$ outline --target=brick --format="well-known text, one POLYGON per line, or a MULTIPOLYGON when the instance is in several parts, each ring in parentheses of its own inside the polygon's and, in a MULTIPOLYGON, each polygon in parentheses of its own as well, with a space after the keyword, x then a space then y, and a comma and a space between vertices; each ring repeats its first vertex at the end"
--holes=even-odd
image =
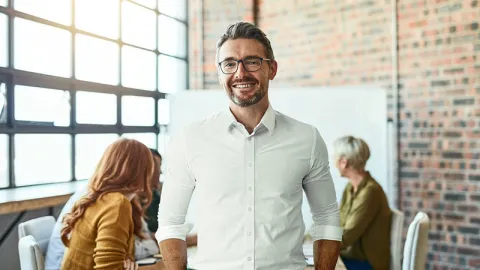
POLYGON ((480 229, 477 227, 468 227, 460 226, 458 229, 459 232, 462 233, 467 234, 478 235, 480 231, 480 229))
MULTIPOLYGON (((469 175, 468 179, 471 181, 480 181, 480 175, 469 175)), ((474 165, 473 163, 472 165, 474 165)))
POLYGON ((466 197, 465 194, 457 193, 447 193, 444 195, 444 199, 447 201, 465 201, 466 197))
POLYGON ((463 247, 459 247, 457 250, 458 254, 465 255, 469 255, 476 256, 480 255, 480 249, 469 248, 463 247))
POLYGON ((459 152, 455 152, 447 151, 442 153, 442 157, 448 159, 458 159, 463 158, 463 154, 459 152))
POLYGON ((471 237, 469 240, 469 242, 471 245, 480 246, 480 237, 471 237))
POLYGON ((463 98, 459 99, 455 99, 454 101, 454 105, 470 105, 474 104, 475 101, 474 98, 463 98))

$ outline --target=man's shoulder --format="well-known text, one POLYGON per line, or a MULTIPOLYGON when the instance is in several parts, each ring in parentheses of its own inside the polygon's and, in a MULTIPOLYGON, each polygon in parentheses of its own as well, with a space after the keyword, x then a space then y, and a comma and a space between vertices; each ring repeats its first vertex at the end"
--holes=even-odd
POLYGON ((302 133, 309 135, 312 135, 315 130, 316 132, 317 128, 316 127, 312 125, 299 120, 295 118, 278 111, 275 110, 275 115, 276 123, 281 126, 285 128, 295 130, 295 132, 302 133))
POLYGON ((187 136, 196 134, 199 132, 205 131, 212 130, 212 128, 221 126, 223 124, 227 123, 228 120, 226 111, 219 111, 209 115, 193 121, 187 124, 176 132, 176 135, 187 136))

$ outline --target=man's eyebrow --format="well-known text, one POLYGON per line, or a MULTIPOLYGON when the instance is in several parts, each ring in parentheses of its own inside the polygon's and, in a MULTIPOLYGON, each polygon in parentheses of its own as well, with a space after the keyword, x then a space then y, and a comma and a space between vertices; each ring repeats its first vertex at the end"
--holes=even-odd
MULTIPOLYGON (((227 57, 222 60, 219 62, 230 60, 238 60, 237 58, 233 57, 227 57)), ((264 58, 258 55, 248 55, 243 58, 244 59, 253 57, 264 58)))

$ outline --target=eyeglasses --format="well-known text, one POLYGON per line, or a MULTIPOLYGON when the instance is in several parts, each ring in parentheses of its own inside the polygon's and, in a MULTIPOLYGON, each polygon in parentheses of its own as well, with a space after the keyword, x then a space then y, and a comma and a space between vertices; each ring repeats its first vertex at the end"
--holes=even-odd
POLYGON ((248 57, 240 60, 228 59, 230 60, 225 60, 219 63, 218 64, 221 70, 224 74, 232 74, 236 72, 237 72, 240 61, 243 65, 243 67, 246 71, 251 72, 258 71, 261 67, 263 61, 271 61, 270 59, 266 59, 259 57, 248 57))

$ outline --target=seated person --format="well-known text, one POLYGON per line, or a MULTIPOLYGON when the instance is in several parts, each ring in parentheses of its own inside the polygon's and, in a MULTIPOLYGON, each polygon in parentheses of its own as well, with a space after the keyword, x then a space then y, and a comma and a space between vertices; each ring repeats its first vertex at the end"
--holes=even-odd
POLYGON ((142 233, 142 220, 143 210, 138 199, 139 195, 145 196, 149 202, 151 198, 150 182, 155 170, 155 165, 153 157, 148 148, 143 144, 135 140, 123 138, 114 142, 107 148, 89 181, 87 194, 75 203, 70 213, 66 214, 63 219, 63 226, 60 236, 62 241, 67 248, 62 262, 61 269, 75 270, 80 269, 128 269, 135 268, 134 261, 134 235, 144 239, 145 237, 142 233))
POLYGON ((336 162, 336 166, 339 171, 341 176, 347 178, 349 181, 343 193, 340 208, 340 220, 343 231, 341 250, 340 255, 347 269, 388 269, 390 258, 390 235, 391 213, 386 196, 382 188, 375 180, 365 168, 366 163, 370 156, 370 151, 368 146, 364 140, 350 136, 346 136, 336 140, 334 144, 334 155, 336 162))
MULTIPOLYGON (((63 225, 62 221, 65 215, 70 212, 75 202, 76 202, 84 196, 87 195, 88 189, 88 185, 80 189, 73 194, 64 206, 58 218, 51 235, 45 259, 45 270, 59 270, 65 253, 65 247, 60 238, 61 229, 63 225)), ((135 260, 138 260, 149 257, 155 254, 159 254, 159 247, 153 235, 149 230, 143 216, 142 219, 142 233, 145 237, 145 240, 135 235, 135 246, 134 250, 135 256, 135 260)), ((159 179, 161 163, 155 162, 155 170, 152 179, 159 179)), ((154 152, 151 153, 155 156, 154 152)))

